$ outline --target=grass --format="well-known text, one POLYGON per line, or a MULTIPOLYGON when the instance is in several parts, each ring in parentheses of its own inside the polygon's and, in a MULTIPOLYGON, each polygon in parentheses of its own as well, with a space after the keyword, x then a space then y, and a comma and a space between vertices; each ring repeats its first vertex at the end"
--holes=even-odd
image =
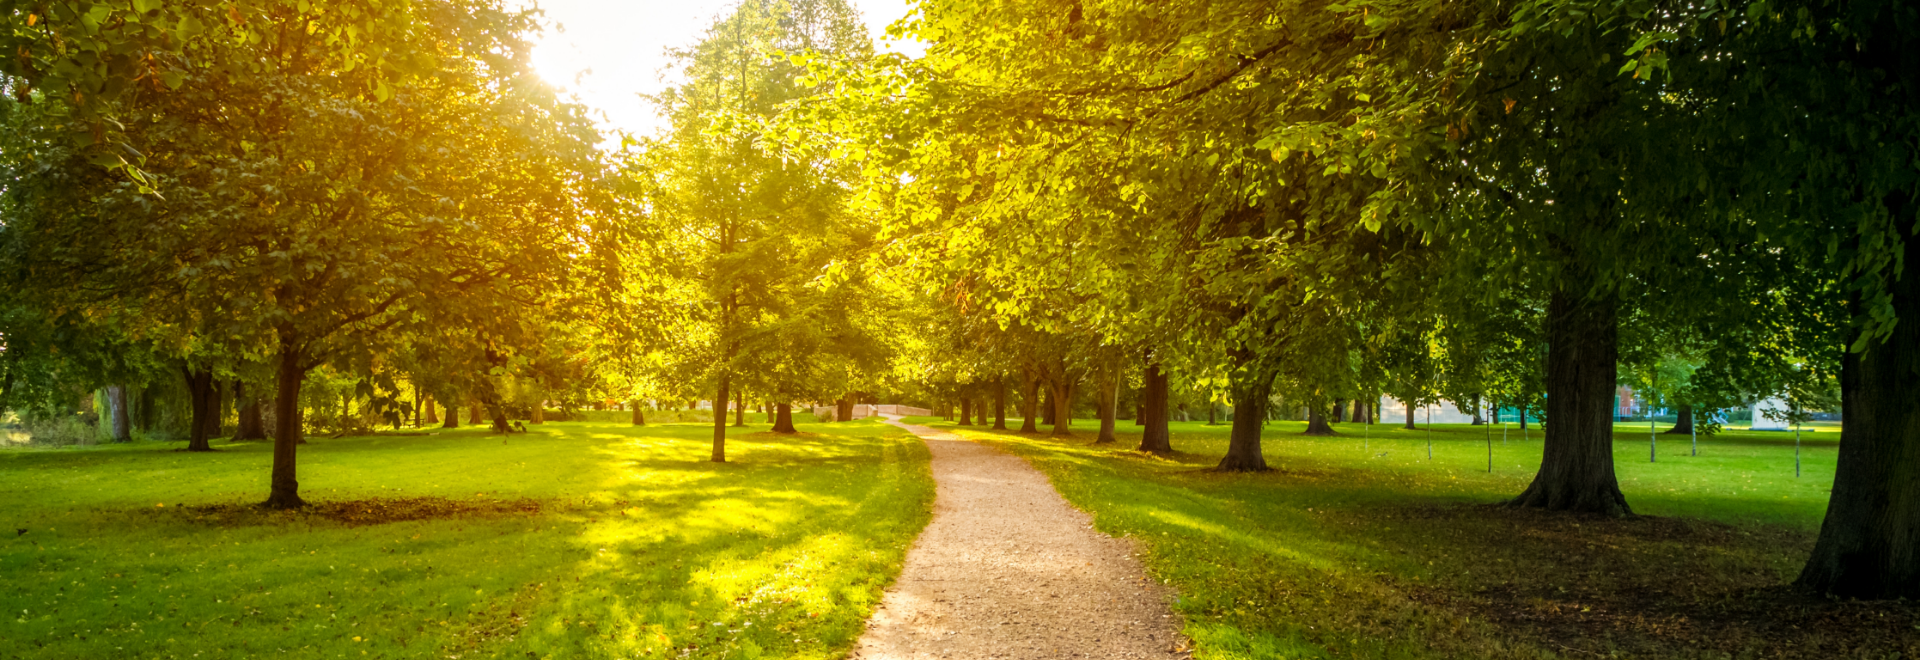
POLYGON ((1809 553, 1832 482, 1838 435, 1831 427, 1803 435, 1802 476, 1794 477, 1792 433, 1732 432, 1701 440, 1697 457, 1684 436, 1659 436, 1658 462, 1650 462, 1645 425, 1622 425, 1617 431, 1615 460, 1622 489, 1639 517, 1621 520, 1539 513, 1493 505, 1524 490, 1538 466, 1541 440, 1536 427, 1525 441, 1514 427, 1503 445, 1498 428, 1436 425, 1429 460, 1426 429, 1337 424, 1341 437, 1303 437, 1303 423, 1272 422, 1264 444, 1272 474, 1218 474, 1207 471, 1226 450, 1226 425, 1174 424, 1173 457, 1134 453, 1138 430, 1123 421, 1118 445, 1092 446, 1092 422, 1079 421, 1076 438, 1065 440, 965 428, 963 433, 1026 457, 1105 532, 1136 538, 1150 570, 1181 593, 1175 607, 1202 658, 1567 658, 1913 657, 1920 652, 1920 613, 1906 603, 1833 603, 1785 589, 1809 553))
POLYGON ((633 427, 617 422, 551 423, 505 438, 474 429, 419 435, 316 439, 299 453, 304 496, 325 505, 304 513, 272 514, 245 505, 263 499, 272 453, 265 443, 217 444, 215 454, 189 454, 158 444, 0 451, 0 495, 6 524, 0 557, 0 658, 493 657, 536 658, 830 658, 844 656, 930 513, 933 490, 924 445, 891 427, 871 421, 802 427, 799 437, 734 430, 726 465, 706 462, 710 427, 698 424, 633 427))

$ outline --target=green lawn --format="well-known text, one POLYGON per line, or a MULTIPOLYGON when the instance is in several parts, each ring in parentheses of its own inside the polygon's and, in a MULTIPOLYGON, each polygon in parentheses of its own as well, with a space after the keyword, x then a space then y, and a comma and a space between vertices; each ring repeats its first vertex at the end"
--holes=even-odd
POLYGON ((1122 421, 1120 444, 1091 446, 1095 423, 1076 419, 1076 437, 1066 441, 970 428, 963 432, 1026 457, 1046 473, 1069 500, 1092 513, 1101 530, 1140 540, 1149 569, 1180 592, 1176 608, 1204 658, 1890 657, 1890 653, 1920 654, 1920 618, 1908 604, 1826 603, 1784 589, 1808 554, 1831 485, 1839 433, 1831 427, 1803 435, 1802 476, 1795 478, 1792 433, 1742 432, 1701 439, 1697 457, 1684 436, 1660 436, 1657 462, 1650 462, 1645 425, 1621 425, 1615 442, 1621 487, 1640 518, 1621 520, 1551 514, 1494 506, 1524 489, 1539 465, 1539 428, 1523 439, 1517 426, 1502 440, 1499 427, 1436 426, 1429 460, 1426 429, 1340 424, 1341 437, 1302 437, 1303 422, 1274 422, 1267 429, 1265 448, 1272 474, 1218 474, 1207 471, 1225 451, 1227 426, 1174 424, 1174 457, 1133 453, 1138 428, 1122 421))
POLYGON ((217 454, 188 454, 160 444, 0 451, 0 514, 6 522, 0 557, 0 658, 497 657, 528 658, 833 658, 846 654, 883 589, 898 572, 906 548, 930 516, 933 488, 923 444, 892 427, 868 422, 802 426, 797 438, 734 429, 727 464, 707 463, 709 425, 631 426, 615 422, 549 423, 505 438, 472 428, 432 435, 315 439, 300 449, 303 495, 324 507, 310 513, 268 514, 241 505, 263 499, 271 456, 266 443, 216 444, 217 454))

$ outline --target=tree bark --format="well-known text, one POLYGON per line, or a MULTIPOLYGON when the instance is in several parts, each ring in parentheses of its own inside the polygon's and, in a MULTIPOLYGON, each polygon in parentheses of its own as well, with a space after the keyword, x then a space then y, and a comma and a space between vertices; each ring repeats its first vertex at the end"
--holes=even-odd
MULTIPOLYGON (((1346 399, 1334 399, 1331 418, 1327 420, 1323 420, 1322 424, 1329 423, 1343 423, 1346 406, 1346 399)), ((1311 432, 1311 420, 1309 429, 1311 432)))
POLYGON ((544 424, 544 402, 540 401, 536 401, 532 404, 528 422, 532 424, 544 424))
POLYGON ((234 396, 243 402, 239 408, 235 440, 263 440, 268 438, 262 416, 261 404, 258 396, 246 394, 244 383, 236 380, 234 384, 234 396))
POLYGON ((1144 388, 1142 394, 1141 418, 1144 427, 1138 450, 1157 453, 1171 453, 1168 402, 1168 378, 1157 359, 1149 355, 1144 372, 1144 388))
POLYGON ((1272 388, 1272 377, 1243 373, 1235 378, 1229 389, 1237 412, 1232 423, 1228 452, 1213 470, 1220 472, 1262 472, 1270 470, 1264 459, 1262 448, 1262 436, 1265 414, 1272 388))
POLYGON ((1115 425, 1117 415, 1118 374, 1110 374, 1100 385, 1100 389, 1097 393, 1099 398, 1097 407, 1100 420, 1100 425, 1095 444, 1110 444, 1116 442, 1115 425))
POLYGON ((485 412, 481 403, 475 403, 470 406, 468 418, 469 425, 480 425, 487 422, 485 412))
POLYGON ((1602 299, 1579 299, 1566 292, 1554 292, 1548 304, 1547 416, 1553 421, 1544 433, 1543 461, 1534 481, 1511 505, 1616 516, 1631 515, 1631 510, 1618 486, 1613 463, 1611 410, 1617 374, 1617 301, 1610 297, 1602 299))
POLYGON ((999 431, 1007 431, 1005 410, 1006 388, 1004 376, 995 380, 994 391, 994 424, 992 428, 999 431))
MULTIPOLYGON (((1920 325, 1920 274, 1908 271, 1891 286, 1892 308, 1899 322, 1884 342, 1872 342, 1862 352, 1845 352, 1840 371, 1843 422, 1834 482, 1825 519, 1812 555, 1796 583, 1805 589, 1840 597, 1866 599, 1920 598, 1920 405, 1920 325)), ((1904 261, 1910 266, 1920 262, 1920 236, 1905 236, 1904 261)), ((1857 315, 1864 312, 1856 294, 1850 305, 1857 315)), ((1910 212, 1901 227, 1912 223, 1910 212)))
POLYGON ((296 449, 302 438, 302 428, 299 395, 306 373, 304 353, 296 337, 290 337, 287 330, 281 329, 279 339, 279 351, 276 368, 276 390, 274 404, 275 424, 273 460, 270 482, 270 494, 263 506, 270 509, 296 509, 308 505, 300 498, 296 472, 296 449))
POLYGON ((441 423, 435 409, 437 403, 433 398, 433 394, 426 392, 422 392, 421 404, 422 426, 428 426, 441 423))
POLYGON ((1481 396, 1477 394, 1471 398, 1470 408, 1474 411, 1471 423, 1471 425, 1484 425, 1487 423, 1481 414, 1481 396))
POLYGON ((631 408, 631 423, 635 426, 645 426, 645 417, 641 401, 634 400, 630 402, 631 408))
POLYGON ((484 382, 481 386, 481 400, 482 406, 491 417, 491 430, 496 433, 507 433, 511 431, 511 425, 508 413, 497 391, 491 382, 484 382))
POLYGON ((730 375, 724 369, 719 373, 717 385, 717 395, 714 400, 712 435, 712 446, 710 458, 710 462, 726 462, 725 448, 726 432, 726 409, 729 398, 730 375))
POLYGON ((211 371, 201 371, 188 367, 183 367, 189 392, 190 408, 189 435, 187 451, 200 452, 213 451, 210 445, 211 435, 208 430, 218 423, 211 419, 218 409, 215 399, 217 392, 214 385, 211 371))
POLYGON ((1408 430, 1413 430, 1417 429, 1415 419, 1415 407, 1410 401, 1403 401, 1406 413, 1404 428, 1408 430))
POLYGON ((1073 384, 1064 382, 1052 386, 1050 397, 1053 402, 1053 415, 1051 435, 1055 437, 1071 437, 1071 398, 1073 390, 1073 384))
POLYGON ((1049 382, 1044 384, 1042 392, 1042 399, 1041 424, 1049 426, 1057 426, 1057 397, 1052 393, 1055 388, 1053 383, 1049 382))
POLYGON ((450 399, 443 403, 445 414, 445 418, 442 424, 442 428, 451 429, 459 428, 459 403, 457 399, 450 399))
MULTIPOLYGON (((1328 436, 1338 435, 1329 424, 1323 413, 1317 408, 1309 408, 1310 412, 1307 426, 1303 435, 1328 436)), ((1342 406, 1336 406, 1333 410, 1340 410, 1342 406)))
POLYGON ((745 427, 745 419, 744 390, 735 392, 734 411, 735 420, 732 426, 741 427, 745 427))
POLYGON ((783 402, 775 405, 776 420, 773 426, 772 431, 776 433, 791 434, 798 433, 793 424, 791 410, 791 404, 783 402))
POLYGON ((111 385, 106 388, 106 396, 110 409, 110 426, 113 442, 126 442, 131 441, 131 423, 127 390, 124 385, 111 385))
POLYGON ((1693 405, 1681 405, 1679 409, 1675 426, 1662 434, 1690 435, 1694 433, 1693 405))
POLYGON ((1023 371, 1023 377, 1024 395, 1022 401, 1022 414, 1023 422, 1020 433, 1037 433, 1037 419, 1040 384, 1038 379, 1030 372, 1023 371))
POLYGON ((963 396, 960 400, 958 426, 968 426, 972 425, 971 417, 972 413, 972 403, 970 398, 963 396))

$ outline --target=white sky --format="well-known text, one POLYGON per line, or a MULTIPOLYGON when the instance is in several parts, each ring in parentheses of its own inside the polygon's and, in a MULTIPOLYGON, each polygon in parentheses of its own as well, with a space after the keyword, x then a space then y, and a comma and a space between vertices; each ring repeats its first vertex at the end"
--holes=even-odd
MULTIPOLYGON (((542 76, 596 110, 604 128, 620 128, 642 135, 656 132, 665 123, 638 94, 658 92, 676 82, 662 77, 668 74, 667 48, 691 46, 715 19, 732 8, 737 0, 536 0, 549 22, 559 24, 559 29, 550 28, 535 47, 535 64, 542 76)), ((885 27, 908 14, 910 0, 848 0, 862 15, 879 49, 917 55, 925 49, 919 42, 890 43, 885 40, 885 27)))

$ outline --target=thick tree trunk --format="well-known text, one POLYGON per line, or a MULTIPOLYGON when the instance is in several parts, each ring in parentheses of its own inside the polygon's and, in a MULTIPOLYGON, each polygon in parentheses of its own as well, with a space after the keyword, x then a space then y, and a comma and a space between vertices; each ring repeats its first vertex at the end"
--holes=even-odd
POLYGON ((1480 407, 1481 397, 1478 395, 1474 395, 1471 400, 1470 407, 1474 412, 1472 418, 1471 425, 1484 425, 1488 422, 1481 416, 1481 405, 1480 407))
POLYGON ((1100 384, 1100 389, 1097 393, 1099 399, 1097 407, 1100 420, 1100 425, 1095 444, 1108 444, 1116 442, 1115 427, 1117 413, 1118 375, 1114 374, 1100 384))
POLYGON ((1071 405, 1073 386, 1070 382, 1053 385, 1050 397, 1053 402, 1053 414, 1051 435, 1055 437, 1071 437, 1071 405))
POLYGON ((299 395, 306 373, 304 365, 305 357, 297 340, 288 336, 282 331, 276 365, 274 412, 275 421, 274 446, 270 483, 270 494, 263 506, 270 509, 293 509, 307 506, 300 496, 296 472, 296 449, 302 438, 302 428, 299 395))
POLYGON ((771 431, 778 433, 789 434, 798 433, 793 424, 791 410, 791 404, 783 402, 775 405, 776 420, 771 431))
POLYGON ((1006 386, 1003 376, 996 380, 994 387, 994 424, 992 428, 999 431, 1007 431, 1005 411, 1006 386))
POLYGON ((744 390, 735 393, 734 410, 734 421, 733 426, 740 427, 745 427, 745 419, 744 390))
POLYGON ((1039 394, 1040 387, 1039 380, 1030 373, 1023 373, 1024 394, 1022 400, 1022 414, 1023 422, 1020 429, 1020 433, 1037 433, 1037 421, 1039 394))
POLYGON ((209 429, 218 423, 211 419, 218 409, 217 402, 213 400, 217 395, 211 371, 198 371, 190 367, 185 367, 184 372, 189 392, 190 409, 189 434, 187 451, 202 452, 211 450, 209 429))
POLYGON ((508 412, 494 388, 490 384, 483 387, 483 407, 488 412, 491 419, 491 430, 496 433, 509 433, 512 429, 511 423, 508 412))
POLYGON ((971 417, 972 415, 972 403, 970 399, 964 396, 960 400, 958 426, 968 426, 972 425, 971 417))
POLYGON ((1043 385, 1042 398, 1042 413, 1041 424, 1054 427, 1057 423, 1057 397, 1052 393, 1056 386, 1049 382, 1043 385))
POLYGON ((470 406, 468 421, 469 425, 479 425, 487 423, 486 415, 482 404, 476 402, 470 406))
MULTIPOLYGON (((1920 273, 1905 272, 1891 288, 1893 311, 1899 321, 1886 341, 1871 343, 1863 352, 1845 352, 1841 363, 1842 425, 1835 479, 1822 528, 1811 557, 1797 581, 1797 585, 1823 594, 1860 599, 1920 598, 1920 405, 1920 325, 1920 273)), ((1905 236, 1904 261, 1910 267, 1920 262, 1920 237, 1905 236)), ((1859 314, 1862 307, 1856 299, 1851 306, 1859 314)))
POLYGON ((851 395, 837 400, 837 405, 835 417, 835 421, 852 421, 855 406, 854 399, 851 395))
MULTIPOLYGON (((1332 436, 1337 434, 1329 424, 1325 416, 1316 408, 1310 408, 1309 419, 1303 435, 1332 436)), ((1340 406, 1336 406, 1333 410, 1339 410, 1340 406)))
POLYGON ((442 428, 453 429, 459 427, 459 403, 457 399, 451 399, 444 402, 445 419, 442 423, 442 428))
POLYGON ((1403 401, 1406 410, 1404 429, 1413 430, 1417 429, 1415 419, 1415 406, 1408 402, 1403 401))
POLYGON ((630 404, 631 408, 631 423, 635 426, 645 426, 645 417, 641 401, 637 400, 633 400, 630 404))
POLYGON ((1628 515, 1632 512, 1618 486, 1613 463, 1611 410, 1617 373, 1617 303, 1613 298, 1580 300, 1567 293, 1555 292, 1549 301, 1547 319, 1548 351, 1547 379, 1547 415, 1553 422, 1545 431, 1542 466, 1528 489, 1512 501, 1511 505, 1617 516, 1628 515))
POLYGON ((1272 377, 1243 374, 1231 383, 1231 394, 1237 411, 1231 428, 1228 452, 1213 470, 1221 472, 1261 472, 1270 470, 1264 459, 1261 445, 1265 414, 1271 392, 1272 377))
POLYGON ((122 385, 111 385, 106 388, 106 397, 110 411, 110 430, 113 442, 127 442, 131 440, 131 426, 126 387, 122 385))
MULTIPOLYGON (((1323 420, 1323 423, 1344 423, 1344 415, 1346 408, 1346 399, 1334 399, 1332 410, 1331 418, 1327 420, 1323 420)), ((1309 428, 1311 432, 1311 421, 1309 428)))
POLYGON ((422 426, 429 426, 441 423, 435 409, 436 404, 431 393, 422 392, 421 404, 422 426))
POLYGON ((1522 407, 1518 409, 1518 427, 1523 430, 1528 429, 1528 422, 1527 407, 1522 407))
POLYGON ((1139 450, 1157 453, 1169 453, 1173 451, 1170 442, 1168 399, 1168 378, 1157 359, 1149 357, 1145 367, 1141 414, 1143 429, 1139 450))
POLYGON ((1693 407, 1690 405, 1681 405, 1679 409, 1675 426, 1662 434, 1692 435, 1694 431, 1693 407))
POLYGON ((1352 418, 1355 423, 1368 424, 1372 423, 1372 406, 1368 405, 1367 401, 1363 399, 1357 399, 1353 401, 1353 411, 1352 418))
POLYGON ((529 423, 533 424, 544 424, 544 402, 536 401, 531 407, 529 423))
POLYGON ((151 432, 154 424, 155 390, 152 384, 142 387, 139 395, 136 419, 137 428, 145 432, 151 432))
POLYGON ((723 370, 719 375, 717 385, 717 395, 714 400, 712 431, 712 444, 710 462, 726 462, 725 444, 726 436, 726 409, 730 396, 730 375, 723 370))

